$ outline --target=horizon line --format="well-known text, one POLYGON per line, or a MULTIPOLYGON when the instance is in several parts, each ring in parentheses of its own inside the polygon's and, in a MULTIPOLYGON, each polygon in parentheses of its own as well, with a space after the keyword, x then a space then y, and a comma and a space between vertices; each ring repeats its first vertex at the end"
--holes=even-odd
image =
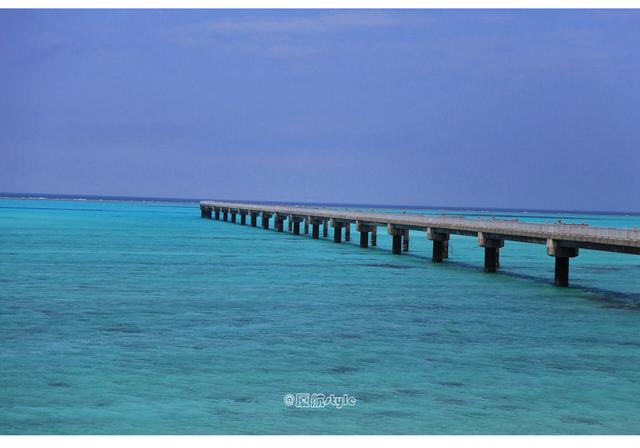
POLYGON ((310 201, 282 201, 237 199, 170 197, 154 196, 110 195, 84 194, 49 193, 0 192, 0 199, 16 198, 35 199, 92 199, 108 201, 143 201, 166 202, 192 202, 199 203, 200 201, 215 200, 226 202, 235 202, 265 204, 308 205, 346 207, 368 207, 388 209, 411 209, 473 211, 532 212, 589 214, 610 215, 629 215, 640 216, 640 211, 583 210, 531 208, 489 207, 481 206, 453 206, 431 205, 401 204, 380 204, 344 202, 346 203, 310 201))

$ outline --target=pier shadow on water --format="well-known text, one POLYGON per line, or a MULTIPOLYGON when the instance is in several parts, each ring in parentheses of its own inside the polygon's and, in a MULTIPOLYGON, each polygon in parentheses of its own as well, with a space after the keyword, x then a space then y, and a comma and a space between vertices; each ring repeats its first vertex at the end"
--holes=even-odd
MULTIPOLYGON (((628 293, 574 283, 572 283, 567 291, 575 291, 587 294, 579 295, 579 298, 595 303, 599 306, 604 308, 619 309, 640 312, 640 292, 636 293, 628 293)), ((501 276, 548 285, 553 285, 553 280, 545 277, 514 272, 503 270, 498 270, 498 272, 486 275, 501 276)), ((443 268, 450 266, 470 271, 483 272, 483 267, 476 264, 449 259, 445 262, 437 265, 443 268)), ((413 265, 379 262, 381 263, 362 263, 358 266, 377 267, 391 269, 420 269, 420 266, 413 265)), ((403 256, 414 259, 423 260, 431 265, 431 257, 421 255, 404 253, 403 256)), ((588 269, 600 271, 612 271, 620 269, 616 267, 597 266, 588 269)), ((381 248, 372 248, 376 250, 385 251, 381 248)))

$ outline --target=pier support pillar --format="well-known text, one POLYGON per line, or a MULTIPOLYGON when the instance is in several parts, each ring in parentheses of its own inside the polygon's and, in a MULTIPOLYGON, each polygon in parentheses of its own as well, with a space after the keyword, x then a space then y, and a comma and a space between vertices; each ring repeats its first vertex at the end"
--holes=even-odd
POLYGON ((293 231, 293 221, 291 217, 289 217, 288 222, 288 231, 291 232, 293 231))
POLYGON ((262 227, 265 229, 269 229, 269 221, 272 215, 269 213, 264 213, 264 211, 261 215, 261 217, 262 227))
POLYGON ((393 238, 392 243, 392 253, 395 254, 401 254, 401 243, 402 235, 400 234, 393 234, 392 237, 393 238))
POLYGON ((228 220, 228 212, 227 210, 223 210, 223 221, 227 222, 228 220))
POLYGON ((240 211, 240 224, 242 225, 246 225, 246 212, 240 211))
POLYGON ((342 241, 342 229, 344 225, 342 222, 334 221, 336 220, 332 219, 330 221, 332 227, 334 227, 334 242, 339 243, 343 242, 342 241))
POLYGON ((230 212, 231 214, 231 221, 232 223, 236 223, 236 221, 237 211, 232 211, 230 212))
POLYGON ((555 257, 555 270, 554 285, 560 287, 569 287, 569 259, 578 256, 578 248, 563 246, 561 241, 549 239, 547 241, 547 252, 549 256, 555 257))
POLYGON ((275 227, 277 232, 283 232, 284 230, 284 222, 287 217, 285 216, 276 214, 275 217, 275 227))
POLYGON ((257 225, 257 214, 252 212, 251 211, 250 218, 250 224, 252 227, 256 227, 257 225))
POLYGON ((326 220, 324 220, 323 227, 323 236, 324 238, 328 237, 328 230, 329 222, 326 220))
POLYGON ((212 217, 212 209, 207 207, 201 207, 201 218, 206 218, 211 219, 212 217))
POLYGON ((495 273, 497 269, 497 257, 498 249, 493 247, 484 247, 484 272, 491 273, 495 273))
POLYGON ((375 229, 376 226, 358 221, 356 223, 356 231, 360 232, 360 248, 368 248, 369 233, 375 229))
POLYGON ((345 242, 350 242, 350 223, 346 223, 344 224, 345 232, 345 242))
POLYGON ((371 245, 372 247, 376 247, 377 245, 377 226, 373 226, 371 230, 371 245))
POLYGON ((402 251, 404 252, 408 252, 409 250, 409 229, 405 229, 402 235, 403 240, 402 241, 402 251))
POLYGON ((499 249, 504 246, 504 240, 496 237, 493 237, 489 234, 482 232, 478 232, 478 245, 485 248, 484 261, 484 271, 488 273, 495 273, 499 265, 499 249))
POLYGON ((364 231, 361 231, 360 234, 360 247, 363 248, 367 248, 368 246, 368 238, 369 240, 368 232, 364 231))
POLYGON ((555 275, 554 282, 555 286, 562 287, 568 287, 569 283, 569 257, 555 257, 555 275))
POLYGON ((294 235, 300 235, 300 225, 304 217, 292 215, 289 215, 288 219, 290 228, 294 235))
POLYGON ((320 225, 322 224, 323 220, 318 218, 315 218, 310 216, 306 218, 307 223, 311 224, 312 230, 311 228, 312 239, 319 239, 320 231, 320 225))
POLYGON ((433 240, 432 258, 432 262, 436 262, 440 263, 443 262, 444 257, 443 250, 443 245, 444 241, 437 240, 433 240))
POLYGON ((304 234, 307 235, 309 234, 309 220, 310 219, 306 218, 304 220, 304 234))
POLYGON ((432 262, 441 263, 446 258, 448 258, 448 244, 450 235, 438 229, 434 228, 429 228, 427 231, 427 238, 433 242, 432 257, 432 262), (445 247, 446 251, 447 257, 445 257, 445 247))
POLYGON ((214 211, 215 220, 220 220, 220 209, 218 208, 217 207, 214 211))
POLYGON ((406 229, 399 228, 392 224, 387 224, 387 229, 389 234, 392 235, 392 254, 402 254, 402 238, 404 233, 406 229))

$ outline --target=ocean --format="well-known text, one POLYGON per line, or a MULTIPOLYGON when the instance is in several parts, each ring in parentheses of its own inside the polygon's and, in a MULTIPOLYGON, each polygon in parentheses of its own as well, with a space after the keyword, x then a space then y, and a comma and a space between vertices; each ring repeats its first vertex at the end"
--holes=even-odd
MULTIPOLYGON (((553 287, 554 262, 543 245, 507 242, 501 252, 499 274, 483 273, 483 252, 473 237, 452 236, 448 262, 432 264, 430 243, 422 232, 411 232, 409 254, 391 255, 391 238, 380 227, 377 248, 360 249, 354 226, 350 243, 335 244, 331 237, 318 239, 200 218, 198 203, 0 198, 0 434, 639 434, 640 422, 640 256, 583 250, 570 263, 570 288, 553 287), (309 394, 353 398, 349 405, 306 406, 309 394)), ((537 222, 579 222, 595 226, 640 227, 639 215, 449 210, 445 213, 473 217, 483 215, 537 222)), ((395 210, 438 215, 440 210, 395 210)))

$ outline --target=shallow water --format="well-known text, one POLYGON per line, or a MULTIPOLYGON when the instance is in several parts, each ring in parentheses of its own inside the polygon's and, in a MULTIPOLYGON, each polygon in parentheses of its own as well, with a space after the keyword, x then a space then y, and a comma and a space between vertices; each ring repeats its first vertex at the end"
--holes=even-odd
MULTIPOLYGON (((553 288, 553 260, 542 245, 505 242, 499 274, 482 273, 483 252, 474 238, 452 236, 449 261, 440 265, 430 263, 430 245, 423 233, 412 232, 410 254, 396 257, 390 253, 390 238, 379 228, 378 248, 360 249, 352 226, 352 243, 337 245, 329 238, 324 240, 202 219, 196 204, 0 199, 0 433, 143 433, 426 433, 640 433, 640 256, 582 250, 571 262, 571 289, 553 288), (286 407, 282 396, 306 392, 356 396, 356 406, 318 409, 286 407)), ((571 221, 601 226, 640 226, 640 216, 544 214, 494 213, 538 222, 571 221)))

